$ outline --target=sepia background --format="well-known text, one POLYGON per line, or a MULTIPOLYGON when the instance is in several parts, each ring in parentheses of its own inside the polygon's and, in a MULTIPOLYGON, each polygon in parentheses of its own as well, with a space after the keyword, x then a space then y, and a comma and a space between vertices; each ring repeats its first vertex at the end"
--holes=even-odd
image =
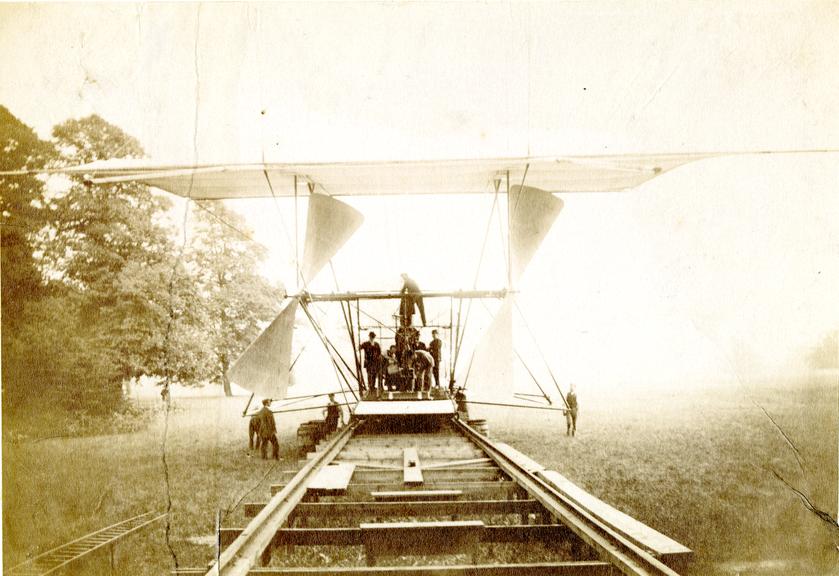
MULTIPOLYGON (((728 574, 829 573, 837 569, 837 423, 839 419, 839 193, 839 145, 838 6, 830 2, 558 3, 4 4, 0 8, 0 96, 6 142, 25 123, 41 141, 52 141, 65 165, 91 159, 70 143, 105 131, 99 122, 67 123, 95 115, 137 140, 102 150, 141 156, 156 164, 429 159, 660 152, 789 150, 782 155, 731 155, 691 164, 625 193, 561 195, 566 206, 519 288, 535 338, 563 387, 576 382, 581 404, 579 437, 567 441, 561 417, 486 410, 492 435, 558 470, 596 495, 697 551, 692 572, 728 574), (834 525, 812 512, 791 486, 832 517, 834 525)), ((37 377, 26 368, 36 359, 49 364, 85 315, 56 319, 41 293, 36 308, 9 311, 17 255, 7 248, 7 233, 23 230, 39 280, 54 300, 90 281, 102 294, 78 306, 114 306, 132 296, 129 279, 160 307, 172 303, 166 284, 126 273, 118 283, 72 262, 91 245, 64 235, 69 219, 22 220, 4 205, 3 318, 3 565, 139 511, 165 507, 160 448, 168 451, 173 518, 171 545, 182 565, 198 565, 211 556, 215 511, 228 509, 270 470, 268 464, 244 456, 243 397, 224 397, 218 376, 191 368, 188 359, 204 355, 200 334, 178 333, 177 341, 197 344, 177 353, 184 365, 166 438, 155 384, 167 369, 138 359, 118 374, 130 383, 101 410, 86 406, 87 364, 37 377)), ((469 288, 473 281, 492 196, 438 196, 347 199, 365 215, 365 224, 333 261, 343 289, 397 289, 406 270, 425 288, 469 288)), ((185 251, 198 268, 207 264, 214 241, 236 237, 245 253, 265 252, 241 273, 260 286, 258 293, 232 295, 255 312, 232 349, 241 348, 294 283, 293 207, 291 200, 231 200, 220 214, 238 230, 225 230, 183 201, 151 193, 148 228, 161 235, 159 265, 185 251)), ((173 563, 160 530, 137 536, 117 552, 128 573, 158 573, 173 563)), ((492 240, 479 280, 484 288, 504 285, 503 243, 492 240)), ((52 177, 39 192, 84 221, 86 207, 60 201, 78 184, 52 177)), ((284 458, 290 458, 296 425, 308 416, 278 419, 284 458)), ((143 346, 122 331, 122 348, 102 349, 120 357, 143 346)), ((314 355, 305 365, 310 378, 329 379, 314 355)), ((313 288, 331 291, 333 278, 323 273, 313 288)), ((159 337, 160 321, 142 324, 143 333, 159 337)), ((3 170, 14 169, 14 149, 6 146, 3 170)), ((177 293, 188 309, 190 291, 177 293)), ((87 343, 72 358, 86 359, 87 343)))

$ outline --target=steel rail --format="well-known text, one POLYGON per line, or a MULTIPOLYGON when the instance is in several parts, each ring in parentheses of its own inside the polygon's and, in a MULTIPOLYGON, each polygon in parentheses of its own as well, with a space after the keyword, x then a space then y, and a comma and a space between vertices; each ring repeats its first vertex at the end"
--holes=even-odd
POLYGON ((660 560, 615 530, 605 525, 582 506, 570 500, 539 478, 526 470, 508 456, 503 453, 488 439, 459 419, 453 419, 454 425, 480 448, 506 473, 533 498, 539 501, 549 512, 557 517, 573 532, 623 573, 628 576, 678 576, 678 574, 660 560))
POLYGON ((264 508, 245 528, 240 536, 218 556, 219 561, 206 572, 206 576, 246 576, 271 548, 275 535, 305 495, 308 483, 317 473, 324 466, 337 456, 363 421, 357 420, 340 431, 312 460, 306 464, 282 490, 275 494, 264 508))

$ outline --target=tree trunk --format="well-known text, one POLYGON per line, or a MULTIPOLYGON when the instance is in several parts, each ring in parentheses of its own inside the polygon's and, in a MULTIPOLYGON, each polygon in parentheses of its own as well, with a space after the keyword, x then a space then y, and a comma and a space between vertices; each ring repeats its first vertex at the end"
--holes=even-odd
POLYGON ((229 363, 226 359, 222 359, 222 382, 224 393, 226 397, 232 397, 232 391, 231 387, 230 382, 227 376, 227 372, 229 363))

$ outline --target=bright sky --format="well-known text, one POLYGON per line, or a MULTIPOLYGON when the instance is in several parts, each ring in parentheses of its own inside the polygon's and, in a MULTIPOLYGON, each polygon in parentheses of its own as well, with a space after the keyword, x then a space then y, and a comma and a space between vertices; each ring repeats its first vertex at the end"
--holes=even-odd
MULTIPOLYGON (((96 112, 139 138, 153 161, 162 163, 411 159, 597 153, 839 148, 838 4, 830 2, 740 2, 736 3, 437 3, 0 5, 0 102, 46 137, 53 124, 96 112)), ((529 320, 562 383, 575 380, 579 387, 720 381, 787 367, 828 331, 839 329, 839 193, 839 154, 720 158, 689 165, 626 194, 565 195, 565 209, 524 279, 522 301, 529 320)), ((409 270, 423 288, 471 287, 491 198, 430 197, 350 200, 365 213, 366 223, 334 261, 343 288, 399 288, 399 272, 409 270), (376 254, 376 258, 360 263, 358 254, 376 254)), ((268 274, 285 278, 292 252, 272 201, 235 204, 271 251, 268 274)), ((499 286, 503 261, 496 241, 489 253, 484 286, 499 286)), ((289 228, 294 214, 289 202, 279 203, 289 228)), ((331 290, 328 272, 317 281, 331 290)))

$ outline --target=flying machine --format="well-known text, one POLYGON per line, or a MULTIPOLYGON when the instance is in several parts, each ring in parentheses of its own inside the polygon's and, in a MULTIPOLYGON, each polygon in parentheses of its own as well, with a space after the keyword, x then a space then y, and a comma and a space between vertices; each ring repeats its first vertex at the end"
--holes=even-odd
POLYGON ((177 574, 330 574, 363 573, 402 574, 673 574, 691 557, 691 550, 612 507, 508 445, 490 439, 484 422, 469 419, 454 390, 466 388, 466 403, 568 412, 558 379, 545 383, 533 377, 528 390, 517 389, 512 366, 521 359, 513 340, 513 317, 520 312, 517 287, 531 260, 573 193, 624 192, 689 163, 731 153, 681 153, 389 162, 220 164, 195 166, 155 166, 133 161, 104 161, 60 170, 81 177, 91 186, 135 181, 195 201, 253 198, 295 198, 308 202, 302 255, 295 263, 296 289, 287 294, 276 317, 231 366, 228 379, 257 397, 274 399, 277 412, 297 410, 301 401, 322 400, 326 393, 309 389, 305 374, 293 376, 296 318, 305 317, 322 345, 339 386, 335 391, 352 414, 346 427, 326 435, 308 434, 311 449, 297 470, 287 470, 268 501, 245 504, 245 514, 252 518, 246 527, 218 527, 218 550, 210 568, 178 569, 177 574), (472 286, 422 291, 421 300, 443 310, 421 327, 414 323, 412 296, 397 290, 312 292, 308 287, 363 224, 363 214, 343 201, 344 197, 450 193, 493 195, 493 213, 505 215, 506 285, 486 287, 472 286), (374 388, 366 378, 359 348, 370 329, 395 347, 398 378, 374 388), (435 387, 419 381, 413 363, 421 333, 433 328, 444 332, 448 348, 435 387), (492 319, 469 355, 463 347, 471 309, 495 301, 492 319), (333 341, 315 309, 320 304, 338 305, 346 333, 342 343, 333 341), (315 553, 326 547, 352 551, 326 564, 315 553), (393 311, 391 320, 372 310, 378 303, 393 311))

